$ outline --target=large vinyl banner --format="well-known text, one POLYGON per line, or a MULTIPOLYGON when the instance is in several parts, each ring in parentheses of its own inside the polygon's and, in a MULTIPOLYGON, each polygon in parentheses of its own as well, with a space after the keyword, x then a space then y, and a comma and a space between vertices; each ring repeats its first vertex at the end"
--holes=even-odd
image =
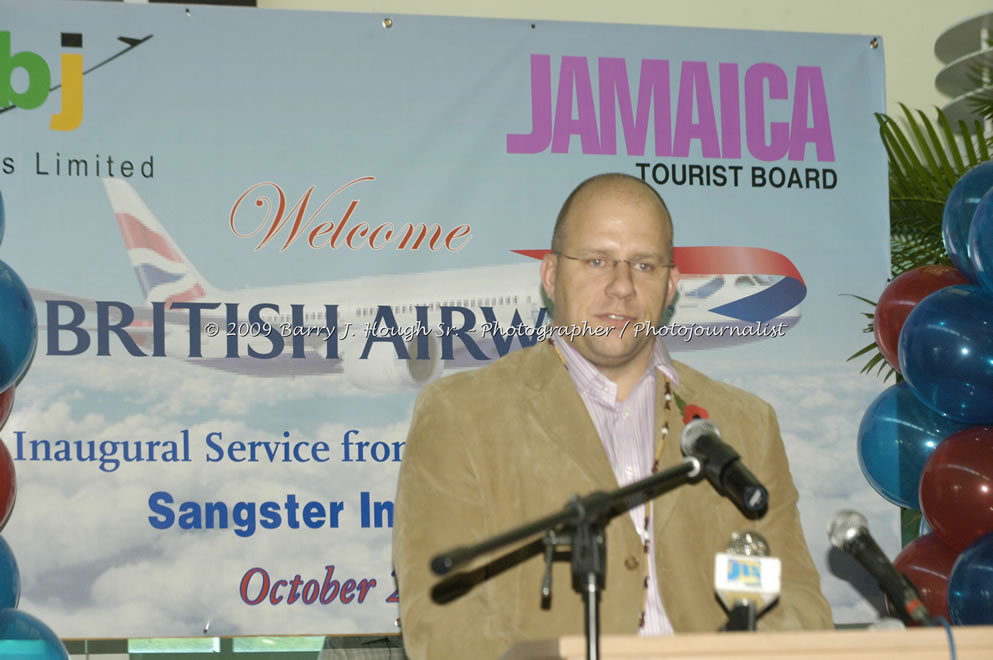
POLYGON ((862 304, 844 293, 874 296, 888 277, 887 167, 873 114, 884 108, 882 47, 870 37, 587 24, 76 2, 0 2, 0 186, 7 212, 0 257, 22 277, 36 302, 40 334, 33 364, 17 387, 14 412, 0 433, 17 467, 17 501, 3 534, 19 563, 21 606, 65 637, 93 637, 396 632, 390 543, 396 477, 417 388, 454 370, 478 367, 545 338, 548 320, 537 273, 559 206, 576 183, 595 173, 618 171, 644 178, 664 196, 674 218, 681 293, 664 335, 675 358, 759 394, 776 406, 800 494, 803 523, 837 621, 869 621, 877 616, 828 547, 824 526, 838 508, 859 508, 892 551, 897 539, 897 511, 869 488, 858 467, 854 434, 863 411, 882 386, 844 359, 864 343, 862 304))

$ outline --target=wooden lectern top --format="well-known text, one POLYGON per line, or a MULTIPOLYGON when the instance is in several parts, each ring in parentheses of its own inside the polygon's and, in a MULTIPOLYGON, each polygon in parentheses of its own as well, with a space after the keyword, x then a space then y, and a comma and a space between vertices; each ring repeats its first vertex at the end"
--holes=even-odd
MULTIPOLYGON (((811 660, 877 660, 895 658, 899 660, 944 660, 950 658, 948 637, 944 628, 932 627, 901 630, 858 630, 682 634, 666 637, 601 636, 601 659, 606 660, 769 660, 782 659, 811 660)), ((503 655, 503 660, 586 660, 585 638, 581 636, 568 636, 557 639, 521 642, 514 645, 503 655)), ((993 626, 963 626, 951 628, 958 660, 993 660, 993 626)))

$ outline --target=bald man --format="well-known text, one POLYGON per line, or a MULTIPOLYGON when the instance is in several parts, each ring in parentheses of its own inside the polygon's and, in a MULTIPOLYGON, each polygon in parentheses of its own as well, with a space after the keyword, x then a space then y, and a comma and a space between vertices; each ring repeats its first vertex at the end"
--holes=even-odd
POLYGON ((569 562, 555 562, 551 603, 543 602, 540 591, 545 566, 540 544, 529 543, 510 553, 482 558, 451 582, 440 582, 429 572, 429 558, 452 547, 471 544, 562 509, 570 495, 612 490, 678 464, 683 459, 678 445, 686 406, 702 408, 719 427, 735 430, 726 438, 769 491, 770 509, 760 521, 749 521, 705 481, 682 486, 613 520, 607 527, 607 571, 601 606, 602 633, 658 635, 717 630, 728 618, 713 592, 714 553, 725 551, 732 532, 748 529, 761 533, 783 565, 780 602, 759 619, 759 629, 830 628, 833 622, 798 521, 797 497, 773 409, 758 398, 670 360, 662 341, 649 332, 634 332, 637 323, 656 325, 676 293, 679 274, 672 258, 672 223, 665 204, 654 189, 635 177, 608 173, 584 181, 566 198, 554 227, 551 252, 541 261, 541 282, 553 307, 553 326, 590 330, 561 335, 511 354, 486 367, 449 376, 423 389, 416 403, 399 476, 393 544, 405 649, 410 658, 497 658, 516 641, 584 633, 584 609, 581 597, 572 591, 569 562))

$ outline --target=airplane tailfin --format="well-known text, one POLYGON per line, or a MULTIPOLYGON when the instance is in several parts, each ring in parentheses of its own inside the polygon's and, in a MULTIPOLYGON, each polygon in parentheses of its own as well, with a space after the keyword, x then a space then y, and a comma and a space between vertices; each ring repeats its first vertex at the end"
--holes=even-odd
POLYGON ((107 178, 103 181, 132 264, 146 301, 168 303, 193 301, 207 296, 216 291, 188 260, 138 194, 126 181, 115 178, 107 178))

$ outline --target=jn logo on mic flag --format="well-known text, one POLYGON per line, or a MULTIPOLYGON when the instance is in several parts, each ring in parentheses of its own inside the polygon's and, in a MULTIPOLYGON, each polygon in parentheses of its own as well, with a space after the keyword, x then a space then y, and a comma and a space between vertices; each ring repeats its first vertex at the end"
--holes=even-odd
POLYGON ((741 586, 754 587, 760 587, 762 582, 761 565, 760 561, 729 558, 727 566, 727 580, 729 584, 736 584, 741 586))

